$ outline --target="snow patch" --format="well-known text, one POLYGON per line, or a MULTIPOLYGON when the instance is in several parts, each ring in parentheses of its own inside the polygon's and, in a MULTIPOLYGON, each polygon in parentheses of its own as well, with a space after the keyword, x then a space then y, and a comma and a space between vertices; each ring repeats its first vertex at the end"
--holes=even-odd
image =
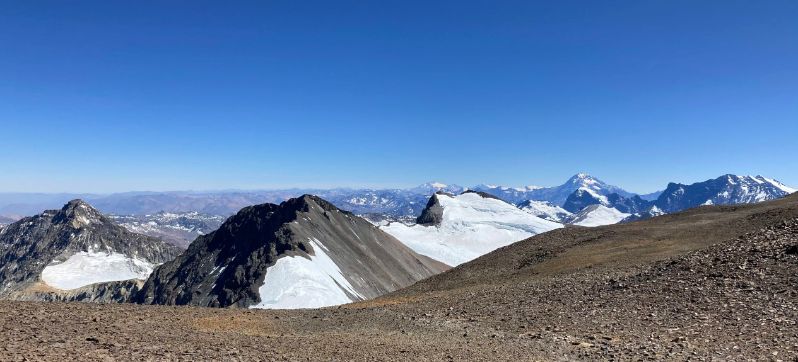
POLYGON ((65 262, 54 262, 43 269, 40 279, 49 286, 62 290, 70 290, 97 283, 128 280, 133 279, 146 279, 152 272, 155 265, 145 261, 114 252, 110 253, 88 251, 90 252, 79 252, 69 257, 65 262))
POLYGON ((523 211, 544 219, 557 222, 561 221, 571 215, 571 213, 561 207, 546 201, 540 201, 530 200, 521 208, 523 211))
POLYGON ((618 223, 631 214, 621 212, 614 208, 610 208, 603 205, 595 205, 596 208, 587 213, 578 221, 573 224, 575 225, 593 227, 614 224, 618 223))
POLYGON ((264 283, 259 289, 261 302, 250 307, 264 309, 287 309, 316 308, 344 304, 366 298, 356 291, 343 275, 342 271, 327 254, 328 250, 322 243, 315 239, 309 240, 315 254, 308 257, 298 256, 288 256, 278 259, 275 264, 267 269, 264 283))

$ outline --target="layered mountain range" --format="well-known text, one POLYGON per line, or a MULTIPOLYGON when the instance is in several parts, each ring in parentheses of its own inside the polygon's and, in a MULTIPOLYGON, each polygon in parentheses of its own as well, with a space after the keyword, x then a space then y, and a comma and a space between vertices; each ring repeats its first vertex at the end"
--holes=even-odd
MULTIPOLYGON (((376 221, 413 220, 420 214, 432 194, 441 191, 456 195, 466 190, 464 187, 436 182, 432 182, 406 189, 295 189, 263 191, 173 192, 142 192, 107 195, 76 195, 85 198, 102 212, 132 219, 130 224, 123 220, 118 220, 134 229, 136 222, 146 224, 152 221, 156 222, 155 229, 162 225, 157 218, 141 218, 145 215, 196 213, 223 219, 250 205, 265 203, 277 203, 306 194, 314 194, 343 209, 376 221)), ((502 186, 480 185, 468 188, 493 195, 507 202, 524 207, 551 220, 567 222, 565 213, 551 208, 565 208, 567 212, 574 213, 596 202, 589 200, 579 200, 588 196, 597 198, 600 203, 626 213, 645 215, 645 206, 656 205, 661 211, 670 212, 696 206, 696 202, 692 199, 720 204, 769 200, 794 190, 774 180, 760 176, 753 177, 728 175, 720 178, 742 178, 741 186, 721 186, 726 181, 720 180, 715 186, 703 185, 685 189, 685 195, 680 195, 678 190, 690 185, 670 184, 664 190, 639 196, 602 181, 585 173, 578 173, 561 185, 550 187, 527 186, 518 188, 502 186), (601 196, 608 197, 617 194, 616 200, 601 201, 601 196), (658 200, 665 192, 672 201, 658 200), (729 191, 728 196, 723 196, 723 191, 729 191)), ((63 204, 75 195, 63 194, 0 194, 0 214, 16 219, 23 215, 28 215, 63 204)), ((181 244, 191 240, 191 236, 183 235, 179 241, 172 235, 171 240, 181 244)), ((137 230, 153 235, 158 233, 145 230, 146 225, 137 230)), ((165 231, 162 235, 175 232, 165 231)))
POLYGON ((326 190, 332 201, 308 194, 281 202, 246 206, 230 217, 192 212, 161 212, 143 215, 115 215, 108 217, 81 200, 70 201, 60 209, 47 211, 0 227, 0 298, 43 300, 131 301, 149 304, 180 304, 221 307, 294 308, 329 306, 377 297, 525 238, 569 225, 596 226, 640 220, 699 206, 755 203, 784 197, 795 190, 767 177, 729 175, 689 185, 671 183, 653 199, 629 193, 585 174, 577 174, 562 185, 552 188, 483 186, 470 190, 454 185, 431 183, 407 190, 326 190), (368 222, 357 214, 377 215, 381 220, 368 222))

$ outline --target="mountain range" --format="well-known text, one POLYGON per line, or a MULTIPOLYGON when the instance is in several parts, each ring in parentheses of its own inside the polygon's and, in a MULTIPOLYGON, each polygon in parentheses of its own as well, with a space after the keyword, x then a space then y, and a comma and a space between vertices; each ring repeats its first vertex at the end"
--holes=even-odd
POLYGON ((625 221, 633 221, 684 210, 703 205, 725 205, 754 203, 778 199, 797 191, 773 179, 766 178, 762 176, 740 176, 728 174, 713 179, 688 185, 672 183, 653 200, 646 200, 637 195, 625 196, 615 193, 607 195, 602 195, 589 189, 580 188, 567 198, 563 208, 572 213, 581 212, 580 220, 589 217, 589 213, 596 212, 602 213, 605 220, 615 220, 624 215, 625 221), (590 211, 585 209, 591 207, 590 211))
MULTIPOLYGON (((306 194, 312 194, 324 198, 340 208, 374 220, 411 221, 420 214, 432 194, 441 191, 456 195, 468 189, 488 193, 510 203, 520 205, 532 201, 545 202, 555 207, 562 207, 572 214, 595 202, 590 200, 579 201, 580 197, 590 196, 600 200, 605 206, 616 207, 622 212, 644 214, 649 201, 667 213, 697 205, 690 200, 675 194, 679 188, 689 186, 675 183, 670 184, 661 191, 644 195, 636 195, 584 173, 578 173, 561 185, 552 187, 529 186, 518 188, 488 185, 478 185, 470 188, 437 182, 432 182, 406 189, 294 189, 263 191, 175 192, 133 192, 108 195, 34 194, 0 194, 0 214, 15 219, 63 204, 73 198, 83 198, 104 213, 125 217, 170 213, 181 214, 195 212, 201 214, 226 218, 247 206, 264 203, 277 203, 306 194), (670 206, 667 201, 657 201, 666 192, 672 200, 670 206), (614 194, 615 201, 602 202, 602 197, 609 197, 614 194), (575 191, 584 194, 573 197, 575 191)), ((735 192, 734 185, 716 187, 726 187, 729 197, 708 194, 715 186, 702 190, 701 186, 684 191, 705 202, 714 196, 713 203, 729 203, 767 200, 789 193, 790 188, 774 180, 760 176, 727 176, 741 178, 748 188, 735 192)), ((545 207, 540 202, 536 207, 545 207)))

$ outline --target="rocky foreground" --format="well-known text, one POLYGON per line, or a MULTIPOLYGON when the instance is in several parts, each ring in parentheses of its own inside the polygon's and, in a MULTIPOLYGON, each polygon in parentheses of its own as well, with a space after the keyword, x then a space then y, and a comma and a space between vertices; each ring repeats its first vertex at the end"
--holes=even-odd
POLYGON ((621 226, 591 229, 573 228, 523 241, 396 293, 375 300, 319 310, 273 311, 70 303, 0 302, 0 360, 29 360, 78 358, 82 360, 547 360, 798 360, 798 201, 793 197, 770 205, 735 208, 704 208, 696 212, 621 226))

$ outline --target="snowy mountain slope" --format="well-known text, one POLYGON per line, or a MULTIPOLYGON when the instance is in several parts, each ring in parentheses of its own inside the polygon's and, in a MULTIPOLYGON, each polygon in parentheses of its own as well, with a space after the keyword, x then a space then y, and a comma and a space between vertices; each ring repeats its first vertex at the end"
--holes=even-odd
POLYGON ((526 212, 550 221, 562 223, 573 214, 559 206, 558 206, 546 201, 539 201, 527 200, 516 205, 522 210, 526 212))
POLYGON ((586 207, 582 210, 574 215, 568 223, 573 225, 586 226, 590 227, 615 224, 625 219, 631 215, 617 210, 617 209, 598 204, 594 204, 586 207))
POLYGON ((432 196, 417 225, 407 225, 400 223, 392 223, 380 228, 392 235, 417 252, 450 265, 457 265, 473 259, 498 248, 539 233, 562 227, 561 224, 543 219, 525 212, 514 206, 503 201, 474 192, 467 192, 456 196, 439 193, 432 196))
POLYGON ((662 211, 668 213, 679 211, 702 205, 726 205, 731 204, 754 203, 781 198, 795 191, 795 190, 775 180, 759 176, 740 176, 728 174, 717 178, 689 185, 670 183, 666 189, 654 203, 662 211))
MULTIPOLYGON (((4 228, 0 232, 0 297, 24 296, 26 290, 41 282, 56 290, 70 290, 87 286, 91 284, 120 281, 133 278, 145 279, 154 266, 171 259, 179 253, 179 249, 159 240, 127 231, 81 200, 72 200, 59 210, 48 210, 39 215, 25 218, 4 228)), ((102 297, 86 295, 89 300, 102 297)), ((36 299, 26 295, 26 299, 36 299)))
POLYGON ((570 195, 568 197, 563 205, 563 209, 564 209, 572 213, 578 212, 588 206, 593 205, 600 205, 609 206, 609 202, 607 196, 601 195, 595 191, 587 188, 579 188, 570 195))
POLYGON ((328 306, 371 298, 390 292, 447 269, 445 265, 418 254, 367 221, 337 208, 332 204, 316 196, 305 195, 279 204, 264 204, 247 207, 228 219, 218 230, 197 238, 181 256, 156 268, 135 299, 138 303, 194 305, 217 307, 298 308, 328 306))

